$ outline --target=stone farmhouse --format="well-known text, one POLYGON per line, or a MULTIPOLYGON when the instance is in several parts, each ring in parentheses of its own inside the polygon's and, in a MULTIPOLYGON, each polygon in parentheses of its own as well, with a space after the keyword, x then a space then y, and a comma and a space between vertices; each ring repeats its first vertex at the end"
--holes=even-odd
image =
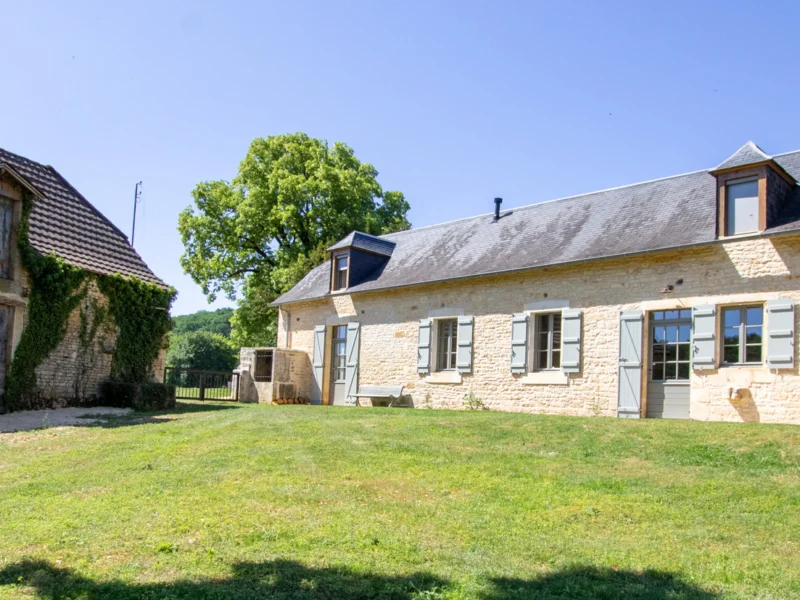
POLYGON ((329 248, 330 258, 274 303, 279 307, 278 350, 294 357, 288 376, 299 394, 321 404, 365 404, 374 386, 402 386, 402 394, 414 407, 459 408, 470 392, 493 410, 559 414, 800 423, 800 379, 796 357, 797 319, 795 306, 800 297, 800 151, 770 157, 750 141, 716 168, 505 210, 497 198, 495 213, 377 237, 355 231, 329 248))
MULTIPOLYGON (((86 279, 76 293, 81 300, 67 318, 61 340, 35 368, 36 389, 31 391, 43 402, 37 406, 64 404, 70 401, 83 401, 95 395, 100 382, 109 376, 114 356, 117 330, 113 322, 106 321, 100 326, 97 308, 107 304, 107 300, 97 287, 97 276, 119 274, 153 284, 165 290, 170 289, 148 267, 129 243, 125 235, 95 208, 51 166, 46 166, 0 149, 0 412, 4 411, 6 377, 23 335, 29 325, 33 280, 22 259, 19 242, 24 214, 23 203, 27 197, 32 203, 27 221, 27 242, 33 252, 40 256, 54 256, 93 276, 86 279), (89 329, 95 334, 90 340, 86 335, 89 329)), ((164 352, 160 351, 153 365, 153 377, 157 380, 164 370, 164 352)))

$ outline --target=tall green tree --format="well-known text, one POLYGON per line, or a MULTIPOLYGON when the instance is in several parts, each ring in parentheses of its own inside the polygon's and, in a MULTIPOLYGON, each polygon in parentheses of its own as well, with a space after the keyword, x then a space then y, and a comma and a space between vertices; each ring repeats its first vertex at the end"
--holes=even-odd
POLYGON ((277 315, 269 303, 293 286, 313 268, 326 259, 325 248, 354 230, 379 235, 410 228, 407 216, 409 205, 401 192, 383 190, 377 180, 378 171, 370 164, 359 161, 350 147, 338 142, 331 146, 325 141, 297 133, 254 139, 234 181, 209 181, 198 184, 192 192, 194 203, 180 214, 178 227, 185 247, 181 260, 184 271, 200 285, 211 302, 221 293, 239 303, 233 318, 231 338, 235 344, 251 346, 275 344, 277 315))

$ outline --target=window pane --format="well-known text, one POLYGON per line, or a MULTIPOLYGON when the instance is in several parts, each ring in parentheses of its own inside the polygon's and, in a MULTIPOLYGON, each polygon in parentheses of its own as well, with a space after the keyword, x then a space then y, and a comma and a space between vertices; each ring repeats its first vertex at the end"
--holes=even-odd
POLYGON ((678 349, 678 360, 685 361, 690 360, 690 344, 686 343, 684 344, 679 344, 678 349))
POLYGON ((690 377, 690 363, 678 363, 678 380, 688 380, 690 377))
POLYGON ((679 315, 679 311, 675 310, 671 311, 666 311, 665 315, 666 319, 677 319, 679 315))
POLYGON ((751 344, 755 343, 760 344, 762 341, 762 329, 759 325, 758 327, 746 327, 746 343, 751 344))
POLYGON ((680 313, 680 318, 683 319, 687 319, 691 318, 691 310, 686 309, 688 310, 681 310, 680 313))
POLYGON ((657 343, 662 343, 666 341, 666 332, 664 327, 654 327, 654 341, 657 343))
POLYGON ((725 346, 724 351, 724 362, 729 363, 739 363, 739 348, 737 344, 733 346, 725 346))
POLYGON ((654 364, 653 366, 652 379, 655 381, 659 381, 663 380, 663 364, 654 364))
POLYGON ((736 328, 726 328, 724 332, 724 341, 726 345, 739 344, 739 335, 740 331, 738 327, 736 328))
POLYGON ((664 316, 664 315, 663 311, 658 311, 653 313, 653 319, 656 320, 663 320, 664 316))
POLYGON ((761 307, 752 307, 746 309, 746 323, 748 326, 753 325, 762 325, 763 321, 763 311, 761 307))
POLYGON ((758 181, 753 181, 738 183, 731 183, 726 186, 726 234, 730 235, 758 231, 758 181))
POLYGON ((665 354, 664 346, 659 344, 653 345, 653 362, 664 362, 664 358, 665 354))
POLYGON ((691 325, 681 325, 679 328, 679 332, 678 341, 681 342, 690 342, 691 338, 691 325))
POLYGON ((561 345, 561 314, 553 315, 553 324, 552 349, 559 349, 561 345))
POLYGON ((544 369, 548 368, 547 363, 547 352, 548 351, 545 350, 538 352, 537 369, 544 369))
POLYGON ((746 356, 745 358, 746 362, 759 363, 761 362, 762 349, 761 345, 756 345, 754 346, 746 346, 746 356))
POLYGON ((671 379, 675 379, 677 371, 675 363, 669 363, 665 365, 665 379, 669 380, 671 379))
POLYGON ((558 350, 554 350, 552 354, 552 368, 557 369, 555 368, 560 368, 561 364, 560 363, 560 351, 558 350))
POLYGON ((673 325, 666 327, 667 338, 667 342, 674 343, 678 341, 678 326, 673 325))
POLYGON ((732 327, 736 327, 740 324, 740 320, 741 314, 740 310, 738 309, 728 309, 724 310, 723 315, 723 320, 725 328, 732 327))
POLYGON ((677 345, 671 345, 666 345, 666 361, 673 361, 677 360, 677 345))

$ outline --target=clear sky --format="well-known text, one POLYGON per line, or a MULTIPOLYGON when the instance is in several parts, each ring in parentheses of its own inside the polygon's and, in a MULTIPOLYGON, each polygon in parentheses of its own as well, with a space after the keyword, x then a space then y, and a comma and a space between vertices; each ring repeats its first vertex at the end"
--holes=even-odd
POLYGON ((174 315, 209 307, 198 286, 182 273, 178 260, 183 248, 176 230, 178 212, 190 203, 190 190, 201 180, 233 178, 252 138, 295 131, 351 145, 360 159, 376 165, 383 188, 403 190, 411 205, 410 220, 415 227, 493 211, 493 197, 503 196, 505 208, 711 167, 751 138, 770 154, 800 149, 797 36, 800 2, 666 2, 323 2, 47 2, 0 0, 0 55, 2 59, 0 106, 0 147, 54 166, 124 232, 130 232, 134 182, 144 181, 135 246, 154 271, 179 290, 174 315))

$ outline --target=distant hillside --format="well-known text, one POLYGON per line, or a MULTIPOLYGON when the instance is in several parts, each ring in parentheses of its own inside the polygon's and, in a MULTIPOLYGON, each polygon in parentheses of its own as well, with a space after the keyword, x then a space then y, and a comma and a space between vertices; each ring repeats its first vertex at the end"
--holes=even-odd
POLYGON ((230 319, 234 312, 234 308, 221 308, 214 311, 199 311, 192 314, 176 316, 172 318, 173 329, 172 331, 173 335, 178 335, 198 331, 205 331, 222 335, 227 338, 230 338, 231 328, 230 319))

